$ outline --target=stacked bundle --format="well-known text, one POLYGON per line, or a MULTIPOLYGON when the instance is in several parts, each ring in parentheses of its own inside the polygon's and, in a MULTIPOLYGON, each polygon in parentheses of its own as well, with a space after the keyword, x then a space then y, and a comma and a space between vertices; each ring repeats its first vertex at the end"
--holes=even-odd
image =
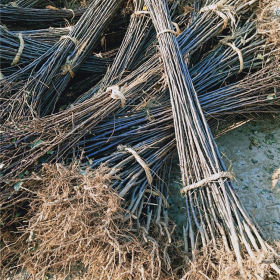
MULTIPOLYGON (((80 9, 80 19, 71 27, 44 29, 34 29, 36 17, 29 17, 37 10, 43 24, 57 26, 68 12, 76 14, 76 10, 34 9, 30 1, 23 0, 11 5, 1 5, 3 24, 13 22, 18 26, 11 31, 1 25, 1 119, 1 206, 6 212, 2 223, 9 224, 14 209, 24 209, 25 219, 30 219, 30 223, 19 228, 19 243, 28 238, 35 250, 26 249, 20 259, 25 268, 32 263, 38 276, 54 269, 70 269, 72 262, 82 262, 90 271, 87 277, 123 277, 156 278, 178 274, 192 275, 188 264, 198 262, 200 250, 216 249, 234 253, 240 272, 247 278, 242 259, 250 258, 257 266, 269 255, 274 257, 268 262, 272 270, 262 269, 276 276, 279 272, 277 254, 265 241, 236 196, 231 181, 232 175, 226 171, 211 132, 217 126, 217 122, 226 124, 232 116, 255 112, 279 112, 280 98, 278 91, 280 86, 279 53, 279 40, 268 32, 267 14, 258 13, 257 0, 246 2, 240 0, 206 1, 194 1, 193 7, 186 5, 182 8, 177 0, 168 5, 165 0, 130 1, 94 0, 84 10, 80 9), (176 152, 179 156, 182 179, 182 195, 185 199, 187 223, 183 230, 184 252, 173 251, 171 223, 168 218, 168 187, 166 182, 170 176, 168 165, 176 152), (107 244, 99 261, 81 258, 84 246, 88 246, 93 253, 102 250, 102 244, 107 244), (71 230, 57 227, 59 219, 71 219, 71 230), (74 230, 75 220, 80 218, 85 226, 83 233, 74 230), (105 239, 96 238, 96 244, 89 238, 89 233, 98 236, 103 228, 107 234, 105 239), (25 26, 31 25, 34 30, 18 31, 20 23, 25 26), (50 239, 55 230, 59 231, 52 244, 43 238, 50 239), (58 177, 63 178, 65 189, 59 186, 58 177), (114 265, 110 272, 105 272, 112 261, 114 265), (62 172, 68 173, 73 180, 63 177, 62 172), (105 210, 111 215, 107 221, 104 217, 105 210), (66 209, 77 209, 60 216, 66 209), (103 199, 95 200, 94 196, 101 194, 103 199), (121 203, 123 213, 116 214, 121 203), (109 190, 104 191, 104 185, 110 185, 109 190), (127 14, 132 14, 127 25, 127 14), (132 250, 131 240, 136 242, 132 250), (112 206, 103 208, 107 202, 112 206), (93 213, 99 213, 100 220, 93 213), (63 261, 58 260, 63 253, 63 261), (250 12, 256 10, 256 15, 250 12)), ((3 265, 9 267, 11 258, 18 258, 16 253, 9 253, 3 265)), ((44 5, 42 1, 34 1, 36 7, 44 5)))
POLYGON ((18 25, 27 26, 34 25, 47 26, 51 25, 56 26, 63 25, 65 20, 71 20, 78 19, 85 13, 86 9, 71 10, 63 9, 65 10, 55 9, 39 9, 16 7, 8 6, 4 5, 0 5, 1 20, 4 24, 11 25, 15 25, 20 26, 18 25))

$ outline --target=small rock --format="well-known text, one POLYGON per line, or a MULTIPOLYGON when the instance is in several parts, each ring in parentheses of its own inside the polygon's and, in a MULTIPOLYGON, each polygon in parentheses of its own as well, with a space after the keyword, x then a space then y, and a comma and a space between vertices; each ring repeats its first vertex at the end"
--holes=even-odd
POLYGON ((274 159, 274 155, 268 155, 266 156, 270 159, 274 159))
POLYGON ((259 147, 260 146, 258 140, 254 137, 250 137, 249 139, 251 143, 250 142, 250 147, 248 148, 252 149, 252 146, 259 147))
POLYGON ((272 192, 274 191, 265 189, 263 190, 262 191, 262 192, 267 193, 274 193, 272 192))
POLYGON ((258 160, 251 159, 252 163, 254 163, 254 164, 258 163, 258 160))

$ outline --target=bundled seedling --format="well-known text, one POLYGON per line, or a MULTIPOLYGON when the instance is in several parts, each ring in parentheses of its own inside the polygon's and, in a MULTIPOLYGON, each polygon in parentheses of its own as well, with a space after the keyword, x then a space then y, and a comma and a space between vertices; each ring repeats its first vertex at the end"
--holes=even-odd
POLYGON ((55 104, 69 82, 75 75, 80 66, 87 56, 94 48, 98 44, 102 34, 107 27, 123 1, 108 1, 102 2, 94 1, 89 7, 74 27, 72 31, 70 31, 69 36, 62 37, 60 41, 54 45, 51 49, 24 68, 18 71, 7 79, 9 83, 3 87, 3 91, 13 91, 13 83, 23 78, 22 75, 29 75, 28 81, 22 81, 22 88, 15 93, 8 101, 3 104, 3 114, 8 114, 8 117, 13 118, 24 116, 31 116, 44 115, 52 111, 55 104))
POLYGON ((65 19, 70 21, 77 20, 86 12, 86 9, 70 10, 72 9, 38 9, 17 7, 2 5, 0 5, 1 22, 9 26, 31 26, 38 25, 41 27, 57 26, 61 26, 65 25, 65 19))
MULTIPOLYGON (((69 32, 75 27, 66 23, 66 27, 51 27, 43 29, 12 31, 16 34, 18 33, 22 33, 24 37, 52 45, 59 41, 62 36, 69 35, 69 32)), ((124 31, 123 31, 126 27, 128 23, 128 18, 125 14, 119 13, 114 17, 114 23, 109 25, 108 29, 104 35, 107 39, 109 45, 115 41, 119 41, 123 36, 124 31), (118 40, 116 40, 116 36, 119 36, 118 40)))
MULTIPOLYGON (((148 182, 144 170, 136 164, 134 157, 126 150, 117 152, 119 145, 127 145, 139 152, 144 161, 152 170, 151 176, 155 177, 164 164, 166 158, 170 157, 174 150, 174 134, 172 118, 172 112, 168 101, 160 106, 147 108, 134 112, 117 115, 106 119, 87 133, 85 139, 77 143, 78 151, 84 150, 87 157, 90 161, 93 168, 98 167, 106 162, 111 168, 117 164, 121 166, 121 177, 123 181, 118 188, 124 188, 132 178, 133 184, 129 184, 128 190, 136 191, 139 185, 139 178, 144 178, 145 182, 142 186, 148 187, 148 182), (133 167, 128 164, 135 162, 133 167), (133 171, 136 166, 138 172, 133 171), (128 161, 124 158, 130 156, 128 161)), ((33 124, 25 123, 26 127, 15 131, 10 127, 2 137, 2 160, 4 164, 2 171, 4 176, 1 180, 6 180, 13 175, 22 177, 26 168, 30 172, 39 168, 42 163, 60 158, 69 150, 70 145, 63 150, 63 145, 59 137, 59 125, 56 131, 51 131, 48 127, 40 133, 34 131, 33 124)), ((202 107, 209 121, 212 117, 212 127, 217 128, 217 117, 222 117, 220 123, 228 121, 224 116, 236 113, 263 111, 266 106, 272 112, 272 108, 266 105, 275 104, 278 99, 272 100, 268 99, 268 86, 274 91, 275 86, 280 84, 278 79, 271 83, 271 66, 266 71, 262 70, 263 74, 259 73, 244 79, 243 83, 238 83, 199 97, 202 107), (231 99, 235 100, 234 107, 231 99)), ((11 194, 14 185, 6 186, 2 190, 3 199, 11 194)), ((276 70, 275 77, 280 77, 276 70)))
MULTIPOLYGON (((41 42, 32 39, 32 36, 26 36, 29 32, 25 32, 13 33, 8 31, 4 26, 0 26, 0 36, 1 34, 0 43, 1 51, 0 58, 1 72, 8 81, 10 79, 9 75, 15 75, 20 68, 25 66, 30 63, 39 58, 51 49, 51 47, 48 43, 52 36, 48 37, 51 32, 46 32, 45 42, 41 41, 41 42)), ((113 59, 114 53, 110 54, 111 53, 103 53, 103 57, 99 57, 95 55, 91 55, 87 57, 86 61, 84 62, 78 72, 84 73, 99 74, 105 74, 108 68, 111 64, 113 59)), ((69 36, 70 29, 66 28, 64 29, 49 29, 59 33, 60 38, 64 36, 69 36)), ((2 98, 10 92, 4 90, 0 93, 2 98)), ((27 73, 21 77, 25 80, 29 79, 28 78, 28 73, 27 73)), ((38 34, 42 35, 40 32, 38 34)))
MULTIPOLYGON (((99 94, 67 110, 51 116, 32 122, 28 122, 18 126, 18 131, 11 131, 14 129, 3 127, 2 131, 6 131, 8 136, 3 138, 2 143, 2 153, 7 153, 10 155, 3 158, 5 166, 3 169, 4 178, 11 176, 13 174, 19 174, 24 169, 33 164, 48 151, 56 151, 59 160, 78 141, 95 127, 104 117, 108 116, 108 112, 118 110, 120 102, 113 99, 121 96, 114 97, 110 92, 99 94), (40 139, 40 145, 33 144, 40 139), (100 115, 100 108, 107 109, 102 111, 102 115, 100 115), (28 160, 21 160, 28 157, 28 160), (96 114, 93 113, 95 109, 96 114), (15 145, 11 142, 14 141, 15 145)), ((201 91, 199 99, 203 109, 208 118, 216 119, 217 117, 240 112, 250 112, 268 110, 272 110, 271 105, 279 104, 279 98, 275 92, 279 87, 279 72, 276 61, 254 74, 250 75, 240 82, 231 84, 210 92, 205 92, 209 84, 202 84, 209 76, 208 71, 201 71, 194 79, 196 88, 201 91)), ((150 100, 154 94, 158 94, 158 89, 153 86, 154 78, 150 84, 145 78, 145 75, 138 77, 138 80, 133 80, 142 68, 133 72, 120 82, 128 87, 125 88, 130 99, 124 102, 131 104, 140 100, 142 90, 150 92, 150 100), (126 83, 130 81, 130 85, 126 83)), ((210 79, 212 86, 216 86, 221 83, 220 79, 213 78, 220 75, 219 70, 227 68, 228 63, 227 59, 219 63, 219 67, 213 70, 211 74, 212 79, 210 79)), ((167 99, 168 91, 163 87, 162 92, 157 99, 160 103, 167 99)), ((212 60, 214 56, 207 57, 205 61, 212 60)), ((196 67, 190 71, 193 73, 200 68, 196 67)), ((146 108, 145 103, 136 107, 146 108)), ((126 111, 131 107, 125 106, 122 111, 126 111)), ((205 67, 208 65, 203 60, 201 64, 205 67)), ((237 53, 235 58, 238 63, 237 53)), ((164 111, 170 111, 167 107, 164 111)), ((158 73, 154 72, 155 77, 158 73)), ((230 55, 229 59, 233 59, 230 55)))
POLYGON ((39 42, 50 45, 51 46, 58 42, 62 36, 67 36, 73 28, 73 26, 69 26, 67 27, 56 28, 52 27, 44 29, 29 30, 17 31, 13 31, 11 32, 15 34, 20 33, 22 34, 24 38, 26 38, 39 42))
MULTIPOLYGON (((201 246, 205 247, 210 244, 216 246, 218 240, 223 240, 225 248, 229 251, 234 250, 240 270, 243 273, 241 247, 243 245, 250 257, 257 262, 259 261, 256 257, 254 250, 258 253, 262 252, 264 257, 268 252, 277 255, 264 241, 253 223, 240 203, 231 184, 232 175, 226 171, 210 130, 203 114, 198 98, 175 36, 168 10, 165 1, 153 1, 145 0, 157 32, 162 57, 170 91, 170 96, 172 108, 175 134, 183 185, 181 192, 185 197, 188 219, 188 223, 185 229, 186 250, 192 252, 192 257, 195 258, 195 251, 201 246)), ((271 267, 279 271, 276 264, 272 260, 271 267)))
MULTIPOLYGON (((279 73, 277 41, 267 39, 269 8, 263 10, 262 19, 249 11, 257 6, 257 0, 246 2, 240 0, 196 2, 191 14, 178 14, 178 1, 170 4, 170 15, 165 1, 134 1, 134 8, 129 0, 121 14, 115 15, 122 1, 93 1, 74 27, 9 32, 7 28, 1 28, 1 95, 2 99, 1 150, 1 206, 5 211, 3 217, 4 229, 21 225, 19 241, 25 249, 19 260, 20 267, 31 268, 35 278, 51 273, 66 275, 73 265, 79 263, 86 267, 85 277, 138 279, 142 277, 148 279, 171 277, 174 261, 184 280, 201 276, 222 279, 224 271, 216 266, 226 264, 234 273, 239 269, 246 278, 248 264, 253 264, 257 277, 264 277, 271 267, 277 272, 277 255, 263 239, 239 202, 229 179, 233 176, 226 171, 210 131, 238 114, 279 110, 279 73), (170 160, 178 150, 186 205, 187 226, 183 230, 185 253, 175 251, 182 259, 178 260, 172 252, 170 222, 167 215, 169 206, 168 189, 165 183, 170 174, 167 168, 170 160), (16 209, 24 209, 25 216, 18 218, 16 226, 14 217, 16 209), (123 14, 131 14, 128 27, 123 21, 123 14), (112 31, 107 31, 107 26, 114 16, 112 31), (18 223, 29 218, 29 225, 18 223), (54 111, 59 113, 41 117, 54 111), (57 162, 46 166, 45 162, 57 162), (10 67, 15 58, 18 62, 10 67), (226 260, 222 264, 220 255, 226 260), (70 105, 76 97, 78 101, 70 105), (202 264, 207 261, 207 268, 202 264)), ((8 269, 18 257, 14 235, 11 244, 5 234, 2 266, 8 269)), ((21 0, 16 3, 22 7, 44 7, 44 1, 21 0)), ((8 23, 11 19, 8 6, 5 19, 8 23)), ((61 12, 52 7, 57 16, 61 12)))
POLYGON ((8 1, 11 3, 7 3, 11 6, 16 7, 34 8, 44 8, 48 5, 60 4, 66 1, 56 0, 46 0, 48 1, 42 0, 17 0, 15 1, 8 1))

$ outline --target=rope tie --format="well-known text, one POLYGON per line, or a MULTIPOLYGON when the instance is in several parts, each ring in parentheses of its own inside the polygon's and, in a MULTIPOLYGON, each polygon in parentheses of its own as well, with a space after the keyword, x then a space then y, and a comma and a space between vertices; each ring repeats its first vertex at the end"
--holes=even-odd
POLYGON ((131 148, 127 147, 123 145, 119 145, 117 148, 119 152, 124 151, 126 151, 132 154, 136 160, 141 166, 144 170, 146 174, 149 185, 152 185, 153 178, 151 174, 150 170, 148 166, 144 161, 137 153, 136 151, 135 151, 131 148))
MULTIPOLYGON (((5 78, 5 77, 2 73, 0 69, 0 80, 6 79, 5 78)), ((1 165, 0 164, 0 166, 1 166, 1 165)), ((1 169, 1 168, 0 167, 0 169, 1 169)))
POLYGON ((178 24, 174 22, 172 22, 172 23, 176 30, 176 36, 180 35, 182 32, 178 24))
POLYGON ((19 7, 17 3, 15 2, 10 2, 10 5, 13 7, 19 7))
POLYGON ((146 174, 149 185, 151 185, 153 180, 150 170, 148 166, 143 160, 137 153, 137 152, 130 148, 126 147, 125 150, 132 154, 135 158, 137 162, 141 165, 144 170, 146 174))
POLYGON ((168 202, 167 200, 161 192, 155 189, 147 189, 145 192, 149 193, 156 196, 161 197, 163 202, 164 206, 166 209, 170 207, 168 202))
POLYGON ((226 43, 224 44, 232 48, 238 55, 240 63, 240 70, 236 73, 240 74, 244 68, 244 64, 243 57, 241 50, 236 47, 234 41, 231 45, 231 43, 226 43))
POLYGON ((73 20, 75 18, 75 14, 73 10, 72 9, 68 9, 66 10, 71 11, 73 16, 72 16, 71 20, 73 20))
POLYGON ((176 36, 179 36, 177 35, 181 34, 182 31, 180 29, 178 24, 174 22, 172 22, 173 26, 175 27, 176 31, 169 29, 165 29, 161 31, 157 34, 157 39, 159 36, 160 35, 164 33, 172 33, 176 36))
POLYGON ((111 93, 111 98, 116 100, 120 100, 121 102, 121 106, 122 108, 125 104, 126 99, 124 95, 120 90, 118 85, 114 85, 116 86, 111 86, 107 88, 106 92, 111 91, 109 90, 113 91, 111 93))
POLYGON ((76 46, 78 44, 78 40, 74 37, 72 37, 68 35, 65 35, 61 36, 59 41, 63 40, 64 39, 70 39, 76 46))
POLYGON ((72 69, 72 61, 67 61, 65 65, 63 67, 62 65, 61 71, 62 69, 62 74, 63 76, 67 74, 69 72, 72 78, 74 78, 75 74, 72 69))
POLYGON ((145 14, 149 14, 151 13, 147 11, 147 7, 145 4, 143 7, 143 10, 137 11, 136 10, 133 14, 137 16, 138 15, 145 14))
POLYGON ((72 12, 72 16, 73 15, 71 19, 69 20, 73 20, 75 18, 75 14, 73 10, 72 9, 68 9, 64 8, 61 10, 64 10, 72 12))
POLYGON ((165 33, 174 33, 172 34, 176 35, 176 32, 173 30, 169 29, 165 29, 161 31, 157 34, 157 38, 161 35, 165 33))
POLYGON ((19 38, 20 42, 20 45, 17 53, 11 64, 11 66, 12 66, 18 63, 19 61, 24 48, 24 42, 23 37, 21 33, 20 33, 18 34, 17 34, 19 38))
POLYGON ((231 172, 221 172, 214 174, 196 183, 194 183, 185 187, 180 190, 181 194, 185 194, 186 193, 190 190, 200 187, 204 186, 208 183, 212 181, 214 181, 221 178, 228 178, 233 179, 233 176, 231 172))
POLYGON ((74 78, 75 74, 72 69, 73 67, 74 60, 69 60, 69 57, 67 57, 65 65, 64 64, 61 68, 62 72, 62 75, 66 75, 69 72, 72 78, 74 78))
POLYGON ((137 16, 138 15, 146 14, 150 14, 150 12, 148 11, 135 11, 133 14, 137 16))
POLYGON ((231 19, 234 24, 235 22, 235 21, 234 17, 231 12, 231 8, 228 6, 223 5, 223 4, 221 1, 216 4, 212 4, 204 7, 199 11, 202 12, 212 11, 214 12, 223 19, 224 23, 221 31, 222 31, 227 27, 229 18, 231 19))
MULTIPOLYGON (((70 61, 69 56, 66 60, 66 61, 65 65, 61 68, 62 72, 62 75, 66 75, 69 72, 72 78, 74 78, 75 75, 72 69, 74 66, 79 56, 83 51, 85 47, 86 47, 89 40, 88 40, 84 42, 77 51, 73 59, 71 60, 70 61)), ((71 39, 72 40, 70 36, 64 36, 71 39)))

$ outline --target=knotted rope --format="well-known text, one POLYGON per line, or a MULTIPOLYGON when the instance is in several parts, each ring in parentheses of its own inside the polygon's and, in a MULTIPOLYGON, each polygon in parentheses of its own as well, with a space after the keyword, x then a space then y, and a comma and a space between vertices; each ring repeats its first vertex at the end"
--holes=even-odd
POLYGON ((146 174, 149 185, 151 185, 153 180, 150 170, 148 166, 137 153, 133 149, 129 148, 126 147, 125 150, 131 153, 135 158, 137 162, 141 165, 144 170, 146 174))
POLYGON ((151 185, 153 180, 153 178, 151 174, 150 170, 148 166, 144 161, 137 153, 136 151, 135 151, 131 148, 121 145, 120 145, 117 147, 118 151, 127 151, 133 155, 137 162, 141 165, 144 170, 146 174, 149 185, 151 185))
POLYGON ((106 92, 111 91, 109 90, 113 91, 111 93, 111 98, 113 99, 120 100, 121 102, 121 106, 122 108, 125 104, 126 99, 124 95, 120 90, 118 85, 114 85, 116 86, 111 86, 107 88, 106 92))
POLYGON ((209 11, 213 11, 214 12, 223 19, 224 23, 221 31, 222 31, 227 27, 229 18, 231 19, 234 24, 235 22, 235 20, 233 15, 232 14, 232 8, 228 6, 224 5, 222 1, 220 1, 216 4, 212 4, 204 7, 200 10, 201 13, 209 11))
POLYGON ((65 75, 69 72, 72 78, 74 78, 75 74, 72 69, 72 61, 67 61, 64 66, 63 65, 61 69, 62 71, 62 75, 65 75))
POLYGON ((165 33, 171 33, 175 35, 175 36, 179 36, 177 35, 181 34, 181 31, 178 24, 174 22, 172 22, 173 26, 175 27, 176 31, 169 29, 165 29, 161 31, 157 34, 157 38, 161 35, 165 33))
POLYGON ((78 44, 78 40, 74 37, 72 37, 68 35, 65 35, 61 36, 59 41, 63 40, 64 39, 70 39, 76 46, 78 44))
POLYGON ((136 11, 132 14, 136 15, 149 14, 151 13, 147 11, 136 11))
POLYGON ((243 57, 241 50, 236 47, 234 42, 232 43, 226 43, 224 44, 232 48, 238 55, 240 63, 240 70, 237 72, 238 74, 241 73, 244 68, 244 64, 243 57))
POLYGON ((174 22, 172 22, 172 23, 176 30, 176 36, 180 35, 182 32, 178 24, 174 22))
MULTIPOLYGON (((61 69, 62 71, 62 75, 66 75, 69 72, 72 78, 74 78, 75 74, 72 69, 75 62, 80 52, 78 52, 74 58, 73 60, 69 60, 69 57, 68 57, 64 66, 63 65, 61 69)), ((78 41, 75 37, 73 37, 69 36, 71 35, 64 35, 60 37, 60 41, 64 39, 70 39, 77 47, 78 41)))
POLYGON ((214 181, 221 178, 228 178, 233 179, 233 176, 231 172, 221 172, 214 174, 196 183, 194 183, 185 187, 180 190, 181 194, 185 194, 186 193, 190 190, 200 187, 204 186, 208 183, 212 181, 214 181))
MULTIPOLYGON (((0 69, 0 80, 5 79, 5 77, 2 73, 0 69)), ((1 168, 1 163, 0 165, 0 170, 1 168)))
POLYGON ((156 196, 161 197, 163 202, 164 206, 166 209, 170 207, 168 202, 164 195, 158 190, 156 189, 147 189, 145 192, 149 193, 156 196))
POLYGON ((73 10, 71 9, 67 9, 67 10, 71 11, 73 16, 72 16, 71 20, 73 20, 75 18, 75 14, 73 10))
POLYGON ((11 64, 11 66, 12 66, 18 63, 19 61, 24 48, 24 42, 23 37, 21 33, 18 34, 18 35, 20 42, 20 46, 16 55, 11 64))
POLYGON ((73 10, 72 9, 68 9, 64 8, 62 10, 68 11, 72 12, 72 18, 69 20, 73 20, 75 18, 75 14, 73 10))
POLYGON ((147 5, 146 7, 144 4, 143 9, 144 10, 136 11, 132 14, 137 15, 145 14, 149 14, 151 13, 147 11, 147 5))

